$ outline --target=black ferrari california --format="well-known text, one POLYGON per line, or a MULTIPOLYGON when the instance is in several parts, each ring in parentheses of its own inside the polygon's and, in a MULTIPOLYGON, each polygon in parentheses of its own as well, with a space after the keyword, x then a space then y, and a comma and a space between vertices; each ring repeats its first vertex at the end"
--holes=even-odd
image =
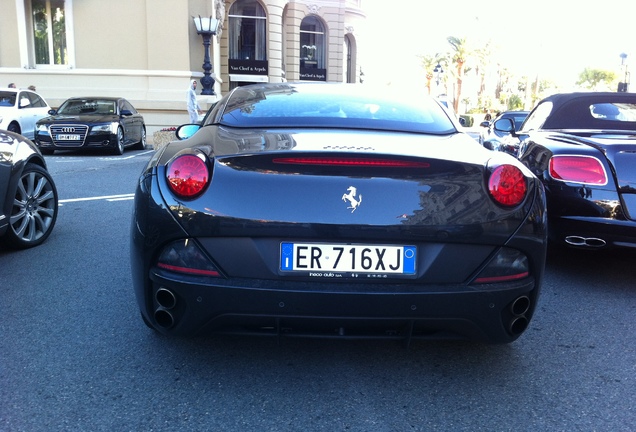
POLYGON ((434 99, 385 92, 365 85, 280 83, 237 87, 213 106, 203 125, 182 125, 175 133, 184 140, 172 142, 156 152, 139 177, 131 227, 131 257, 134 289, 144 323, 164 334, 187 335, 211 332, 289 336, 360 338, 455 338, 504 343, 516 340, 527 327, 535 309, 543 277, 546 248, 546 224, 544 190, 540 182, 513 156, 483 149, 434 99))
POLYGON ((58 197, 55 184, 47 169, 46 163, 42 155, 34 144, 22 135, 0 130, 0 206, 0 241, 12 248, 23 249, 39 245, 45 241, 51 233, 56 221, 58 209, 58 197))
POLYGON ((589 249, 636 248, 636 93, 583 92, 553 95, 541 101, 528 116, 518 133, 513 133, 510 121, 502 120, 497 122, 495 127, 511 132, 520 138, 519 158, 543 183, 546 190, 550 241, 555 245, 589 249))
POLYGON ((51 154, 56 150, 107 149, 117 155, 123 154, 125 148, 129 147, 142 150, 146 145, 146 129, 143 117, 126 99, 114 97, 79 97, 66 100, 58 109, 49 111, 50 116, 37 121, 34 141, 43 154, 51 154))

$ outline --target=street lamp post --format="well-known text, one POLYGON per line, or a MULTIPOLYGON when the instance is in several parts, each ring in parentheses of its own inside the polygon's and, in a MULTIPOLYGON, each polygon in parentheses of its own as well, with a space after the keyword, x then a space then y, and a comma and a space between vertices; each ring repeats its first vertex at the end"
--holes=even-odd
POLYGON ((444 71, 440 63, 438 62, 433 71, 436 75, 436 83, 437 87, 439 87, 441 80, 441 76, 444 72, 444 71))
POLYGON ((624 75, 624 80, 623 82, 619 82, 618 87, 618 92, 626 92, 628 91, 629 83, 629 74, 627 65, 626 61, 627 55, 626 53, 622 53, 620 54, 621 60, 621 68, 623 69, 624 75))
POLYGON ((202 67, 204 71, 204 76, 201 80, 202 90, 201 95, 215 95, 214 88, 214 80, 211 75, 212 67, 210 59, 210 48, 212 36, 216 34, 218 29, 219 21, 211 16, 209 17, 203 17, 199 16, 193 18, 197 33, 202 36, 205 50, 204 61, 202 67))

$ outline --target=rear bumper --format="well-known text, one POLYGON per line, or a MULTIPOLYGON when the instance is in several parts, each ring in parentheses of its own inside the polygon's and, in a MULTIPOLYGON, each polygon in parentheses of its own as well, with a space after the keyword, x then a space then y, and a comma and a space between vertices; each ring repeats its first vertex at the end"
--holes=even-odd
POLYGON ((334 285, 265 281, 219 279, 218 284, 204 284, 181 281, 162 271, 151 271, 148 289, 141 309, 146 321, 161 333, 176 335, 189 335, 211 333, 224 333, 337 338, 427 339, 465 339, 496 343, 507 343, 516 340, 526 328, 532 316, 538 291, 533 278, 513 283, 487 285, 478 290, 474 287, 461 286, 381 285, 347 284, 339 291, 339 283, 334 285))

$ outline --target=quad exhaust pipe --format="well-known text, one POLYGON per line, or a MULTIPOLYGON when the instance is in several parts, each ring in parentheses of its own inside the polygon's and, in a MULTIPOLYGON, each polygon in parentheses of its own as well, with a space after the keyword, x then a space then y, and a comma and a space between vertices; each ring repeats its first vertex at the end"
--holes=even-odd
POLYGON ((606 246, 606 241, 602 239, 593 237, 570 236, 565 237, 565 242, 570 245, 579 247, 600 248, 606 246))
POLYGON ((529 311, 531 303, 529 296, 520 296, 511 303, 509 309, 510 313, 514 316, 508 325, 508 331, 513 335, 519 335, 525 331, 529 323, 529 319, 524 315, 529 311))
POLYGON ((155 294, 155 300, 159 307, 155 310, 154 317, 157 324, 161 327, 166 329, 170 328, 174 325, 175 321, 173 314, 170 312, 177 304, 177 299, 174 293, 167 289, 162 287, 157 290, 155 294))

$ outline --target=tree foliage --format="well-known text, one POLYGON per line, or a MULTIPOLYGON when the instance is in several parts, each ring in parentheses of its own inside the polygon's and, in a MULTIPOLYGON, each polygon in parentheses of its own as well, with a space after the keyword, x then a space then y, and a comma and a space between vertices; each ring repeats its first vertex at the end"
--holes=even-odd
POLYGON ((614 72, 605 70, 597 69, 585 68, 583 72, 580 73, 578 81, 576 83, 577 85, 590 90, 609 90, 613 85, 617 78, 614 72))
MULTIPOLYGON (((476 48, 472 48, 466 37, 448 36, 447 41, 450 47, 446 53, 420 56, 422 67, 425 71, 427 91, 431 94, 432 83, 439 80, 437 93, 452 95, 452 104, 456 112, 460 113, 460 104, 465 105, 466 111, 475 110, 486 112, 508 109, 530 109, 541 99, 551 94, 562 91, 554 82, 535 73, 528 75, 515 74, 497 56, 495 46, 490 41, 475 43, 476 48), (443 74, 435 73, 437 64, 442 66, 443 74), (469 86, 469 94, 461 94, 469 86)), ((583 89, 595 91, 612 91, 616 88, 617 74, 611 71, 598 69, 586 68, 580 75, 578 81, 571 84, 583 89)))
POLYGON ((466 39, 453 36, 449 36, 447 39, 453 50, 450 55, 450 59, 455 67, 457 84, 456 87, 453 104, 455 111, 458 112, 462 89, 463 79, 467 60, 470 52, 466 43, 466 39))

